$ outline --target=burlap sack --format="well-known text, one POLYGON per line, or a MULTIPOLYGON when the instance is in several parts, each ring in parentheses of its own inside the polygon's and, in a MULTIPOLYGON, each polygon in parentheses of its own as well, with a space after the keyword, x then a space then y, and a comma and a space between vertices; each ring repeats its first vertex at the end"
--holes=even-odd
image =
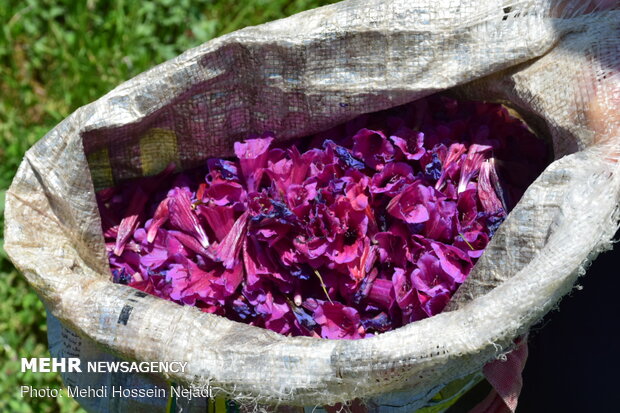
POLYGON ((54 315, 80 336, 121 357, 147 361, 189 361, 186 373, 165 378, 180 383, 208 384, 237 400, 255 403, 302 405, 320 405, 387 394, 410 394, 412 402, 396 411, 414 411, 447 382, 480 370, 482 365, 510 348, 510 343, 550 310, 584 272, 587 262, 608 245, 617 227, 617 213, 620 188, 618 168, 620 10, 614 1, 597 8, 588 1, 571 2, 479 0, 351 0, 217 38, 126 82, 102 98, 77 110, 28 151, 6 198, 5 249, 54 315), (450 87, 460 96, 504 102, 518 110, 538 133, 552 141, 555 161, 543 172, 502 225, 466 283, 460 288, 450 311, 372 338, 354 341, 334 341, 304 337, 290 338, 149 296, 140 296, 131 288, 111 283, 94 191, 121 179, 155 173, 171 160, 186 169, 213 155, 230 156, 233 141, 270 129, 282 140, 319 131, 362 114, 402 104, 450 87))

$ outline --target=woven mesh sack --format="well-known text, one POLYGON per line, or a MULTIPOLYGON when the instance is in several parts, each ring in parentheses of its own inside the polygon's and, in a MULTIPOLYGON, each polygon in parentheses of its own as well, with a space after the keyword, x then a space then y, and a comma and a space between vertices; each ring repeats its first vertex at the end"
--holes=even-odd
MULTIPOLYGON (((484 364, 510 349, 512 341, 545 315, 572 286, 591 258, 609 246, 616 228, 619 193, 620 11, 615 2, 523 0, 350 0, 216 38, 128 81, 100 99, 75 111, 28 151, 6 196, 5 250, 64 329, 51 344, 65 349, 60 354, 97 358, 116 357, 144 361, 189 361, 184 373, 142 379, 209 386, 221 394, 251 406, 266 405, 317 406, 356 399, 393 401, 406 393, 408 402, 382 411, 414 411, 450 381, 478 372, 484 364), (209 156, 231 156, 233 141, 270 129, 282 140, 314 133, 367 113, 403 104, 447 88, 460 97, 501 102, 517 110, 535 131, 551 141, 555 159, 529 188, 497 233, 446 312, 369 339, 336 341, 302 337, 292 338, 185 307, 111 283, 94 191, 124 179, 156 173, 172 160, 183 169, 195 166, 209 156)), ((90 410, 113 411, 120 409, 118 400, 83 401, 90 410)), ((149 400, 125 401, 122 409, 147 407, 149 400)))

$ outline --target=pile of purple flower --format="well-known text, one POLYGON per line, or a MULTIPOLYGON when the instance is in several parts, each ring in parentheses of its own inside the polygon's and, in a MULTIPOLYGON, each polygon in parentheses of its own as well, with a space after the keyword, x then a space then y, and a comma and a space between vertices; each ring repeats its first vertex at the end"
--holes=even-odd
POLYGON ((159 297, 287 335, 303 335, 335 339, 357 339, 384 332, 440 312, 466 278, 501 222, 526 188, 543 169, 547 158, 546 146, 501 105, 477 102, 463 102, 436 95, 401 107, 360 117, 324 133, 278 144, 270 133, 234 144, 236 159, 207 159, 206 166, 174 174, 174 164, 155 177, 142 178, 100 191, 97 195, 113 279, 159 297))

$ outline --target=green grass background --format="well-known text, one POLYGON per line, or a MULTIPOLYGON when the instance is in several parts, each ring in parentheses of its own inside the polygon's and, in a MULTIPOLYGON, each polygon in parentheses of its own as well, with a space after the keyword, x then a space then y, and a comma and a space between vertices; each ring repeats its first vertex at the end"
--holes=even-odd
POLYGON ((77 108, 98 98, 122 82, 150 68, 210 39, 246 26, 259 24, 322 5, 337 2, 335 0, 170 0, 136 1, 128 0, 0 0, 0 11, 0 363, 0 412, 77 412, 83 410, 67 396, 59 398, 21 398, 20 385, 56 388, 62 386, 59 376, 52 373, 20 373, 20 357, 50 357, 47 348, 45 311, 37 296, 11 264, 2 248, 4 195, 26 150, 48 131, 77 108))

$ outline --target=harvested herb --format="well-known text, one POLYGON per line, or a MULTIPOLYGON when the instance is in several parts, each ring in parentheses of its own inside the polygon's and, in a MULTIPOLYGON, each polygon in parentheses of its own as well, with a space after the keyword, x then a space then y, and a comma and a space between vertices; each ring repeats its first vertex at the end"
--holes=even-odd
POLYGON ((235 159, 208 159, 203 167, 173 174, 173 165, 157 176, 131 181, 97 194, 113 280, 169 300, 288 335, 303 335, 335 339, 368 337, 440 313, 483 252, 493 234, 529 184, 541 172, 547 157, 545 145, 501 105, 478 102, 460 102, 443 96, 433 96, 391 110, 363 116, 318 135, 277 144, 272 133, 251 137, 234 145, 235 159))

